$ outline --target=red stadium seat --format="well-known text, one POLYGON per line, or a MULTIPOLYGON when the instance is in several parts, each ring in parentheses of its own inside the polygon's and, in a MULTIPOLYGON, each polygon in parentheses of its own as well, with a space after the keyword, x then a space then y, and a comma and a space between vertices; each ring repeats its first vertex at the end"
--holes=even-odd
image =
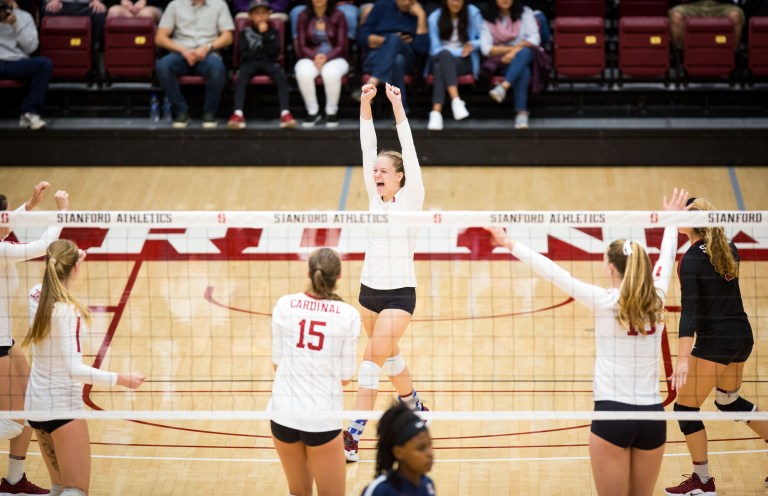
POLYGON ((634 77, 653 78, 660 78, 668 76, 670 55, 669 40, 669 22, 667 17, 625 17, 620 19, 619 26, 619 67, 622 74, 634 77))
POLYGON ((556 18, 563 17, 596 17, 605 18, 605 0, 556 0, 555 5, 555 12, 556 18))
POLYGON ((89 17, 83 16, 44 16, 40 28, 40 55, 50 58, 53 63, 53 77, 67 79, 85 79, 92 67, 91 40, 91 22, 89 17))
MULTIPOLYGON (((239 58, 240 54, 239 46, 240 34, 251 22, 249 18, 236 18, 235 23, 236 27, 234 35, 234 47, 233 65, 236 71, 233 76, 233 80, 237 81, 238 74, 237 70, 240 62, 239 58)), ((281 67, 285 68, 285 22, 280 19, 274 19, 270 18, 269 21, 270 26, 278 31, 278 35, 280 42, 280 53, 278 57, 278 62, 281 67)), ((272 80, 269 76, 262 74, 251 77, 250 85, 270 85, 274 84, 272 80)))
POLYGON ((556 72, 560 75, 572 77, 587 77, 602 76, 605 66, 604 20, 600 17, 557 17, 554 23, 554 64, 556 72))
POLYGON ((667 17, 669 8, 669 0, 619 0, 619 18, 630 17, 667 17))
POLYGON ((155 21, 150 18, 143 18, 113 17, 107 19, 105 30, 105 47, 104 58, 106 71, 110 78, 151 79, 155 64, 155 21))
POLYGON ((748 48, 749 68, 754 75, 763 76, 768 75, 768 17, 751 17, 749 25, 749 44, 748 48))
POLYGON ((685 18, 684 60, 682 65, 689 76, 700 77, 729 77, 735 68, 734 31, 734 26, 729 18, 701 17, 685 18))
POLYGON ((22 81, 7 79, 0 79, 0 89, 19 89, 25 86, 22 81))
MULTIPOLYGON (((470 86, 475 84, 475 77, 471 74, 466 74, 457 76, 457 81, 458 85, 463 86, 470 86)), ((426 79, 426 83, 431 86, 434 82, 434 78, 433 74, 429 74, 426 79)))
MULTIPOLYGON (((372 76, 372 75, 368 73, 363 73, 361 77, 361 81, 364 85, 372 76)), ((404 81, 406 85, 410 85, 412 82, 413 77, 409 74, 404 75, 404 81)))

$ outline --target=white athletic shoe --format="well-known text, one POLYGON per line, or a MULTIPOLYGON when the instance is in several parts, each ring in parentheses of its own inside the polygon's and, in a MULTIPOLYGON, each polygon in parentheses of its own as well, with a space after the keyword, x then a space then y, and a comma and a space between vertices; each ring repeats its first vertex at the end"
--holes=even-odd
POLYGON ((344 447, 344 451, 345 457, 347 462, 359 462, 358 449, 358 441, 355 441, 353 437, 349 431, 345 430, 343 432, 344 447))
POLYGON ((451 106, 453 114, 454 119, 458 121, 462 120, 469 117, 469 113, 467 109, 464 101, 457 97, 451 101, 451 106))
POLYGON ((528 112, 521 112, 516 115, 515 119, 515 123, 514 125, 515 129, 529 129, 529 121, 528 112))
POLYGON ((37 130, 47 127, 47 123, 41 119, 40 115, 31 113, 25 113, 20 116, 19 126, 26 129, 37 130))
POLYGON ((428 130, 439 131, 443 130, 443 119, 441 113, 436 111, 431 111, 429 115, 429 119, 427 128, 428 130))

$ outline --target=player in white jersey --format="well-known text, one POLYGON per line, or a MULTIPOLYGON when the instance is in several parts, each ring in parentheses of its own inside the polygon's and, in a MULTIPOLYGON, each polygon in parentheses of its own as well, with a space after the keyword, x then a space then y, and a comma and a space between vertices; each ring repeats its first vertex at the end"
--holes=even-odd
MULTIPOLYGON (((355 403, 355 410, 371 410, 374 406, 379 387, 381 369, 388 375, 401 400, 413 410, 427 410, 422 404, 414 387, 409 370, 400 354, 398 343, 410 322, 416 303, 416 282, 413 258, 416 244, 417 230, 413 228, 372 226, 368 230, 368 245, 362 270, 359 303, 363 308, 362 317, 368 341, 358 375, 359 388, 355 403)), ((369 199, 369 211, 381 212, 422 211, 425 193, 419 163, 409 125, 403 106, 399 88, 386 84, 386 94, 392 105, 402 153, 391 151, 378 152, 376 135, 372 118, 371 102, 377 92, 375 85, 367 84, 362 87, 361 104, 360 137, 363 156, 364 180, 369 199)), ((352 420, 344 435, 345 454, 348 461, 358 461, 358 443, 366 423, 365 419, 352 420)))
MULTIPOLYGON (((677 228, 666 227, 664 233, 658 261, 652 270, 646 251, 636 242, 618 239, 610 244, 604 256, 604 268, 612 286, 607 289, 582 282, 544 256, 517 242, 509 240, 502 228, 488 228, 498 243, 508 248, 515 257, 595 313, 596 356, 593 388, 596 411, 663 411, 659 389, 660 342, 664 324, 664 301, 673 271, 677 247, 677 228)), ((625 421, 596 421, 592 422, 589 445, 591 465, 598 495, 639 496, 652 494, 659 474, 666 438, 666 422, 637 420, 625 421)), ((675 189, 669 202, 664 198, 664 210, 684 210, 688 193, 675 189)))
POLYGON ((279 413, 322 413, 343 410, 342 387, 350 382, 354 372, 357 345, 360 329, 360 315, 356 309, 343 301, 335 293, 336 284, 341 275, 341 263, 337 254, 329 248, 320 248, 312 253, 309 259, 310 288, 305 292, 283 296, 278 301, 272 313, 272 361, 276 373, 268 410, 274 413, 271 423, 274 444, 282 464, 292 496, 312 496, 314 480, 319 495, 341 496, 345 494, 345 460, 342 454, 343 441, 340 419, 326 418, 301 418, 281 417, 279 413))
MULTIPOLYGON (((85 335, 90 318, 90 311, 71 290, 72 283, 78 278, 85 255, 71 240, 57 240, 50 244, 46 252, 44 276, 33 324, 23 342, 23 346, 32 345, 32 368, 25 400, 25 409, 29 423, 35 430, 39 445, 52 482, 51 495, 80 496, 88 493, 90 477, 90 444, 86 420, 68 418, 67 414, 75 414, 83 410, 82 383, 104 386, 120 385, 132 389, 139 387, 144 381, 144 376, 136 373, 113 373, 90 367, 82 363, 81 339, 85 335)), ((31 305, 37 303, 33 298, 31 305)))
MULTIPOLYGON (((24 354, 14 344, 12 333, 12 298, 19 284, 15 263, 43 256, 48 245, 59 237, 61 227, 49 227, 38 240, 30 243, 17 244, 5 241, 11 232, 11 228, 0 228, 0 392, 0 410, 12 410, 19 411, 23 409, 23 401, 29 375, 29 365, 24 354)), ((48 490, 39 487, 28 481, 24 472, 24 462, 31 439, 32 429, 24 425, 24 421, 3 419, 0 423, 0 439, 10 439, 8 470, 7 475, 0 482, 0 494, 49 494, 48 490)), ((47 190, 51 187, 50 183, 41 180, 34 188, 31 197, 15 211, 30 211, 41 203, 47 190)), ((66 210, 69 204, 66 192, 56 192, 55 199, 60 210, 66 210)), ((8 211, 9 205, 7 198, 0 194, 0 212, 8 211)))

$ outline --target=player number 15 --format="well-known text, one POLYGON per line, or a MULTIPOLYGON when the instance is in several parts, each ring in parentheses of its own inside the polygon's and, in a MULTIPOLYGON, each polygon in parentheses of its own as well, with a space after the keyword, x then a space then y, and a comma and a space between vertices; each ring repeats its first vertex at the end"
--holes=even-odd
POLYGON ((309 322, 309 327, 308 332, 309 336, 318 337, 316 344, 310 341, 305 342, 306 325, 307 323, 306 319, 299 321, 300 329, 300 335, 299 340, 296 346, 299 348, 307 348, 314 351, 322 350, 324 342, 324 334, 319 330, 314 329, 317 327, 325 327, 327 322, 317 321, 313 320, 309 322))

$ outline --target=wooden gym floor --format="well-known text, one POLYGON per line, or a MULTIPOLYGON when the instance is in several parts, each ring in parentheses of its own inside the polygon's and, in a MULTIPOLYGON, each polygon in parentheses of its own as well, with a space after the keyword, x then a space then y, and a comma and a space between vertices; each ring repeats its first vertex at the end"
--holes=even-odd
MULTIPOLYGON (((278 296, 305 288, 305 262, 278 260, 118 260, 92 255, 78 289, 96 309, 88 358, 111 370, 137 369, 148 374, 148 383, 137 392, 95 389, 86 394, 89 402, 102 409, 261 410, 266 406, 271 384, 269 313, 278 296), (100 350, 106 335, 112 341, 100 350)), ((435 260, 427 256, 417 262, 419 282, 417 314, 401 345, 423 400, 435 411, 590 410, 593 355, 592 316, 516 262, 460 259, 435 260)), ((73 210, 363 210, 368 207, 360 168, 328 167, 157 168, 4 168, 0 170, 0 189, 15 206, 27 198, 33 184, 43 179, 70 193, 73 210)), ((267 422, 208 421, 90 421, 93 461, 91 495, 288 494, 271 442, 267 422)), ((650 210, 660 208, 661 196, 678 185, 710 200, 721 209, 768 210, 768 170, 757 168, 620 168, 429 167, 424 170, 427 210, 650 210)), ((440 495, 595 495, 587 456, 588 421, 519 421, 515 422, 443 421, 431 425, 437 451, 432 475, 440 495)), ((767 494, 763 481, 768 473, 766 447, 746 426, 730 422, 709 422, 711 465, 721 495, 767 494)), ((744 261, 742 290, 758 344, 746 368, 744 395, 768 406, 768 313, 768 264, 764 261, 744 261)), ((677 425, 669 423, 667 451, 657 489, 678 483, 691 466, 677 425)), ((374 423, 363 436, 361 463, 348 466, 348 495, 358 495, 373 475, 374 423)), ((16 296, 14 332, 17 341, 27 329, 24 290, 39 282, 40 263, 19 264, 21 287, 16 296)), ((361 261, 345 260, 340 293, 346 301, 356 302, 361 261)), ((603 284, 599 261, 561 261, 579 277, 603 284)), ((49 480, 34 443, 27 464, 28 478, 44 486, 49 480)), ((676 349, 677 313, 667 314, 672 354, 676 349)), ((393 397, 389 383, 384 379, 378 406, 384 408, 393 397)), ((666 305, 679 306, 679 286, 675 279, 666 305)), ((348 387, 347 408, 352 406, 354 387, 348 387)), ((41 208, 54 209, 52 193, 41 208)), ((703 409, 714 410, 710 399, 703 409)))

